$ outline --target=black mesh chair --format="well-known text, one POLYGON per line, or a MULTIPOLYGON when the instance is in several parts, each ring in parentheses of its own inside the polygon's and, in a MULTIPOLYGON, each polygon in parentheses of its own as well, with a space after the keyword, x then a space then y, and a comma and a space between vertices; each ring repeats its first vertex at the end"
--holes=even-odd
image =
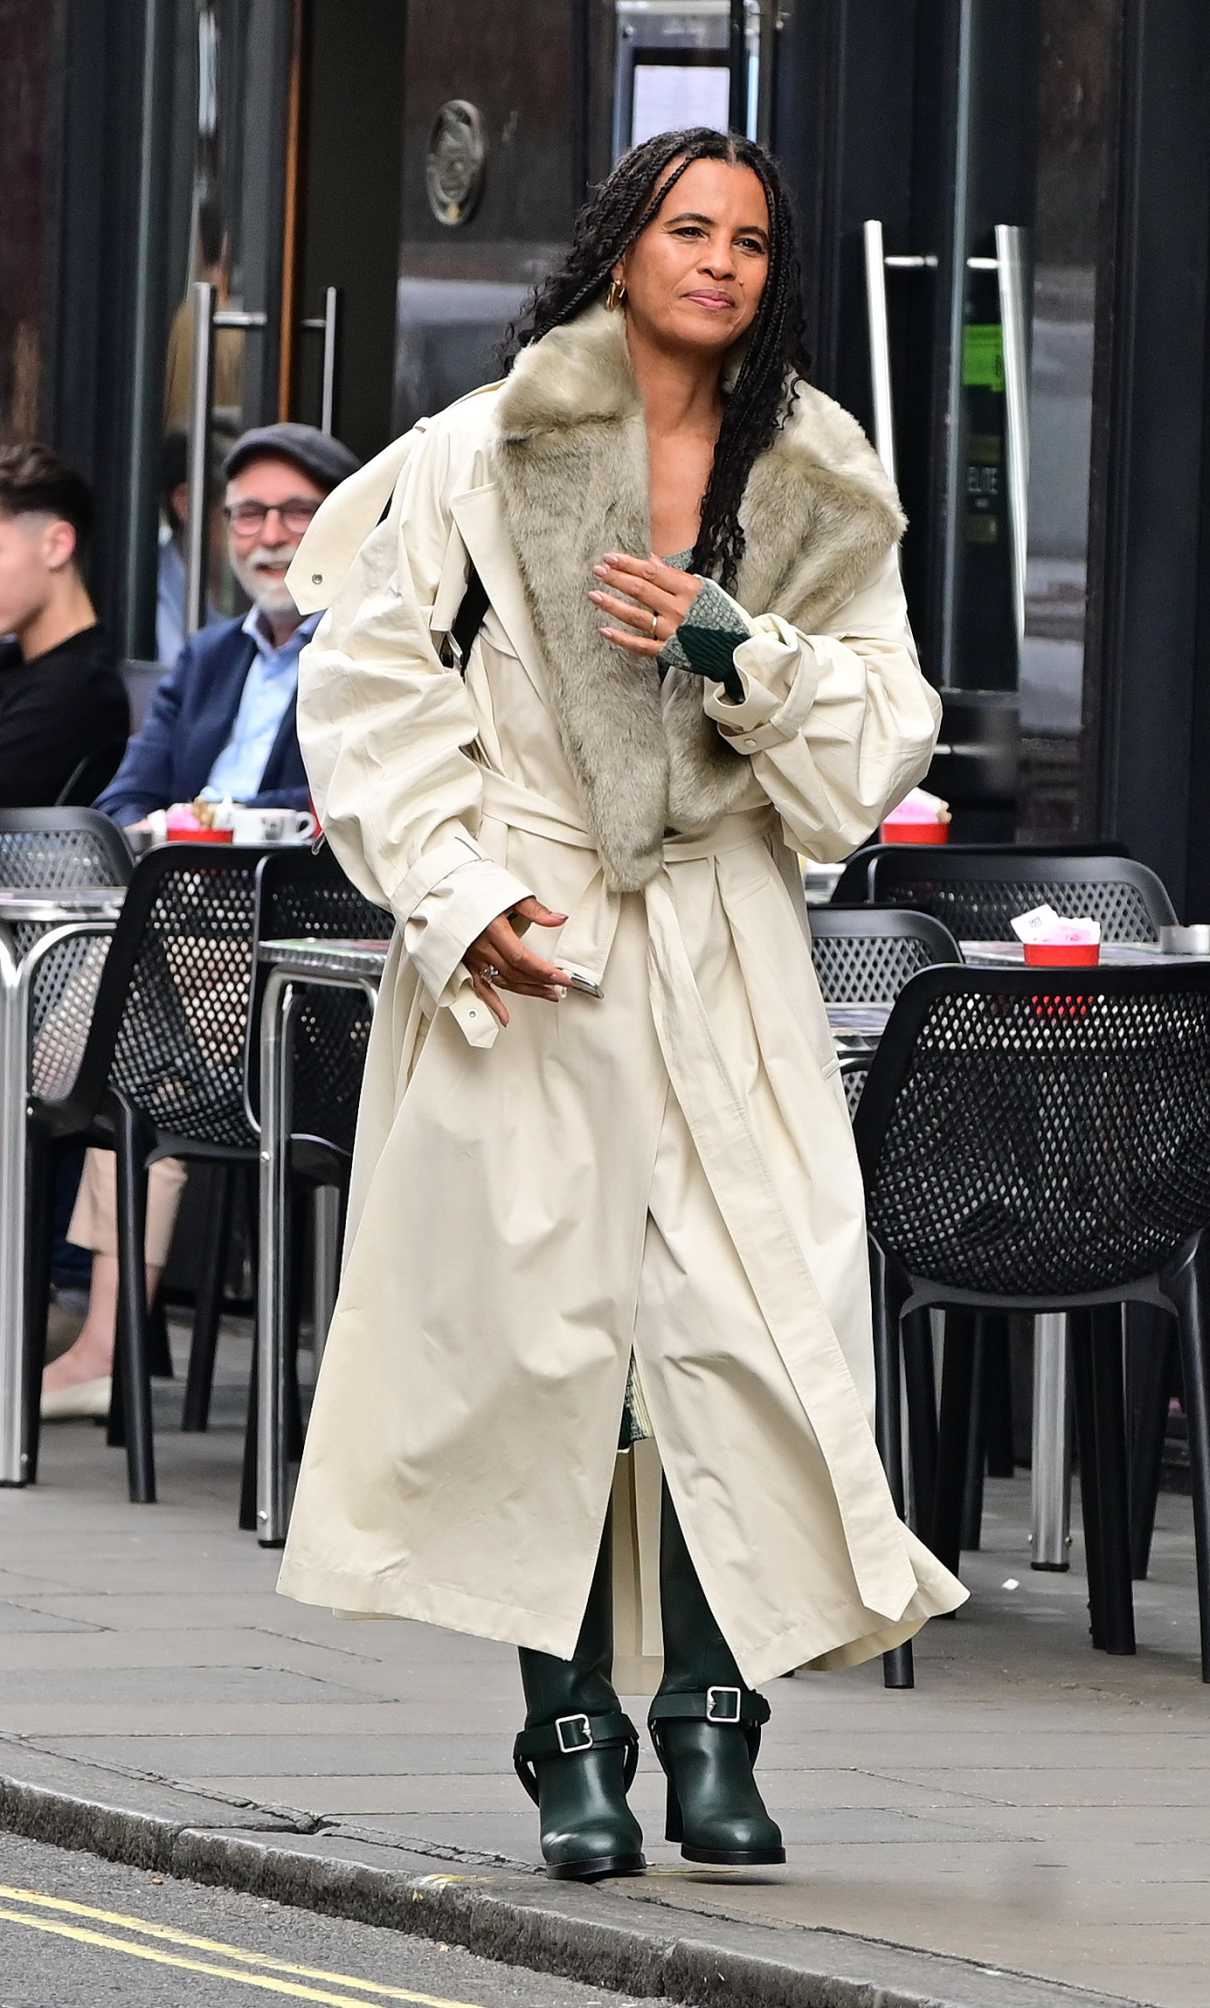
POLYGON ((890 846, 884 847, 869 866, 870 899, 873 903, 916 908, 941 920, 958 940, 1012 940, 1011 919, 1045 902, 1062 915, 1089 914, 1100 922, 1105 942, 1156 941, 1161 927, 1177 919, 1163 882, 1146 867, 1128 859, 1104 855, 981 850, 971 847, 890 846))
MULTIPOLYGON (((961 950, 946 928, 930 916, 914 911, 863 906, 841 907, 833 903, 811 909, 808 914, 814 967, 825 1004, 892 1004, 906 981, 927 966, 962 962, 961 950)), ((851 1055, 842 1073, 848 1107, 854 1112, 864 1082, 865 1068, 860 1057, 851 1055)))
POLYGON ((875 909, 861 905, 846 907, 831 903, 809 911, 813 963, 825 1003, 893 1003, 904 983, 921 969, 939 963, 962 962, 957 942, 944 926, 925 914, 908 909, 875 909))
POLYGON ((0 811, 0 886, 62 892, 126 885, 131 877, 133 857, 123 832, 109 818, 88 807, 57 807, 0 811))
MULTIPOLYGON (((960 856, 976 860, 991 857, 1044 858, 1090 856, 1116 858, 1129 856, 1128 848, 1117 839, 1098 838, 1057 844, 991 844, 979 845, 950 843, 943 847, 946 857, 960 856)), ((939 847, 885 844, 876 842, 864 846, 849 857, 832 894, 832 902, 841 905, 871 901, 875 897, 871 881, 871 867, 885 854, 906 852, 926 863, 937 856, 939 847)))
MULTIPOLYGON (((331 1169, 332 1153, 350 1159, 372 1014, 364 995, 351 991, 300 987, 292 1019, 292 1097, 294 1146, 305 1168, 308 1141, 315 1140, 324 1152, 323 1169, 331 1169)), ((389 940, 394 930, 394 916, 365 899, 343 874, 326 845, 316 855, 299 846, 272 852, 263 861, 258 874, 257 943, 280 939, 389 940)), ((256 1050, 256 1031, 267 970, 258 962, 257 992, 247 1067, 248 1096, 253 1122, 259 1122, 259 1073, 256 1050)))
MULTIPOLYGON (((104 962, 82 1057, 71 1081, 36 1083, 29 1128, 32 1248, 45 1245, 46 1148, 50 1141, 72 1135, 117 1152, 119 1235, 119 1309, 111 1441, 126 1440, 131 1499, 144 1503, 155 1498, 147 1344, 148 1328, 144 1260, 147 1169, 156 1158, 168 1156, 230 1164, 252 1162, 256 1145, 243 1102, 243 1060, 252 993, 255 872, 262 852, 235 847, 165 846, 139 860, 104 962)), ((39 1268, 31 1280, 33 1316, 27 1337, 31 1476, 37 1471, 38 1383, 44 1349, 44 1277, 39 1268)))
MULTIPOLYGON (((1134 1651, 1120 1306, 1139 1301, 1177 1316, 1190 1438, 1203 1677, 1210 1680, 1210 1333, 1204 1234, 1210 1222, 1210 966, 1177 969, 1021 970, 931 969, 904 986, 870 1071, 854 1125, 867 1193, 874 1287, 878 1438, 895 1497, 902 1502, 899 1321, 905 1312, 930 1308, 1068 1313, 1070 1318, 1093 1643, 1110 1652, 1134 1651)), ((941 1559, 956 1566, 965 1427, 956 1427, 947 1443, 946 1413, 965 1424, 952 1393, 964 1373, 963 1348, 946 1348, 940 1465, 931 1526, 922 1529, 941 1559)), ((887 1654, 888 1685, 911 1684, 910 1647, 887 1654)))
MULTIPOLYGON (((372 1018, 372 1003, 362 990, 312 985, 297 980, 290 1017, 291 1151, 292 1186, 314 1191, 318 1200, 333 1198, 331 1291, 335 1290, 336 1253, 341 1243, 358 1110, 372 1018)), ((394 930, 394 916, 365 899, 343 875, 327 846, 316 855, 298 848, 270 853, 258 871, 257 944, 257 994, 250 1023, 247 1062, 247 1097, 251 1122, 260 1129, 259 1027, 268 966, 259 959, 260 944, 276 940, 388 941, 394 930)), ((302 1451, 296 1373, 300 1292, 297 1259, 302 1242, 294 1227, 296 1201, 288 1186, 280 1271, 287 1280, 292 1341, 283 1365, 289 1379, 273 1400, 273 1414, 295 1419, 287 1431, 286 1453, 296 1456, 302 1451)), ((241 1528, 255 1528, 256 1437, 248 1442, 240 1517, 241 1528)), ((316 1274, 315 1349, 318 1358, 331 1308, 316 1274)), ((259 1355, 253 1369, 254 1398, 259 1381, 259 1355)))
MULTIPOLYGON (((216 1165, 230 1174, 255 1173, 259 1135, 245 1093, 248 1044, 257 990, 256 949, 262 866, 277 862, 257 848, 166 846, 140 859, 105 961, 84 1055, 66 1093, 33 1100, 32 1142, 74 1134, 116 1150, 119 1200, 119 1332, 115 1365, 133 1500, 150 1502, 155 1492, 147 1361, 147 1311, 143 1259, 147 1168, 166 1155, 216 1165)), ((219 1280, 234 1195, 229 1184, 213 1208, 195 1321, 185 1401, 197 1428, 205 1426, 222 1298, 219 1280)), ((364 935, 375 914, 343 881, 331 856, 301 852, 283 870, 312 877, 316 897, 306 909, 297 890, 290 910, 296 933, 347 932, 353 918, 364 935)), ((300 1169, 333 1183, 343 1178, 348 1152, 309 1137, 300 1169)), ((44 1323, 29 1334, 29 1372, 32 1397, 44 1348, 44 1323)), ((31 1469, 36 1469, 36 1399, 32 1401, 31 1469)), ((33 1166, 30 1190, 46 1194, 33 1166)), ((251 1476, 245 1469, 244 1501, 250 1498, 251 1476)))
MULTIPOLYGON (((929 915, 909 910, 828 904, 808 911, 814 967, 826 1005, 893 1004, 906 982, 925 967, 962 964, 961 950, 946 928, 929 915)), ((916 1513, 928 1513, 935 1477, 937 1451, 935 1378, 927 1315, 921 1312, 905 1356, 908 1371, 918 1377, 912 1404, 911 1463, 916 1513)), ((855 1115, 872 1057, 871 1050, 841 1052, 841 1079, 850 1116, 855 1115)))

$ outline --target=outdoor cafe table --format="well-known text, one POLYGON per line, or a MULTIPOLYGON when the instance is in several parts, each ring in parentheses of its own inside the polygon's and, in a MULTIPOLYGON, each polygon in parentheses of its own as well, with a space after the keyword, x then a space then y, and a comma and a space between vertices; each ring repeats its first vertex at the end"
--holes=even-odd
POLYGON ((31 1002, 37 969, 58 946, 76 936, 111 932, 121 908, 125 888, 36 889, 0 887, 0 1485, 25 1484, 23 1346, 25 1307, 26 1112, 29 1086, 31 1002))
MULTIPOLYGON (((359 990, 374 1004, 389 943, 296 940, 262 943, 260 955, 268 970, 259 1029, 261 1123, 258 1306, 258 1465, 257 1536, 263 1546, 279 1546, 284 1541, 287 1516, 284 1407, 286 1330, 283 1263, 290 1131, 290 1014, 296 986, 317 985, 359 990)), ((1066 1319, 1043 1315, 1035 1320, 1033 1566, 1062 1569, 1067 1567, 1069 1426, 1066 1374, 1066 1319)), ((842 1057, 873 1055, 891 1012, 889 1004, 863 1002, 828 1006, 829 1022, 842 1057)), ((1106 944, 1101 959, 1108 966, 1184 963, 1189 958, 1166 955, 1149 945, 1106 944)), ((976 966, 1012 966, 1024 961, 1019 943, 964 942, 964 960, 976 966)), ((1051 981, 1059 971, 1039 970, 1039 976, 1051 981)))

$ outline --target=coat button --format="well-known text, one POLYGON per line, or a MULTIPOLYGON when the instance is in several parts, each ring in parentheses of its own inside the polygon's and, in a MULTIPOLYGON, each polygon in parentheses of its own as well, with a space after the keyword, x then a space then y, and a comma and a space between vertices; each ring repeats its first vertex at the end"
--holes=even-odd
POLYGON ((313 573, 311 576, 311 582, 316 585, 319 585, 323 583, 323 573, 313 573))

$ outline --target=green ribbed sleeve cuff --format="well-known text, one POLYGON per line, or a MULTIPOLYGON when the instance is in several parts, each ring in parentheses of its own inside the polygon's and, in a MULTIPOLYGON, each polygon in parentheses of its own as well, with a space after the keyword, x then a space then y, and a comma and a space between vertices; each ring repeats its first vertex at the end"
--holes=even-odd
POLYGON ((744 695, 743 685, 734 665, 734 649, 750 637, 752 629, 736 605, 714 581, 704 579, 697 597, 684 621, 661 653, 659 660, 663 666, 685 669, 721 684, 731 702, 741 703, 744 695))

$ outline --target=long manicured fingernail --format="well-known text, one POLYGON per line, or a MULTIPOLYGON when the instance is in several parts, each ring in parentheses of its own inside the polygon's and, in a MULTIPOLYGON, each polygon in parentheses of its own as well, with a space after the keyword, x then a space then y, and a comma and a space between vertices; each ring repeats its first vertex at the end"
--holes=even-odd
POLYGON ((594 565, 593 569, 594 575, 601 578, 607 577, 609 566, 604 562, 594 565))
POLYGON ((589 592, 587 596, 591 602, 599 606, 604 604, 604 596, 599 592, 594 590, 589 592))

